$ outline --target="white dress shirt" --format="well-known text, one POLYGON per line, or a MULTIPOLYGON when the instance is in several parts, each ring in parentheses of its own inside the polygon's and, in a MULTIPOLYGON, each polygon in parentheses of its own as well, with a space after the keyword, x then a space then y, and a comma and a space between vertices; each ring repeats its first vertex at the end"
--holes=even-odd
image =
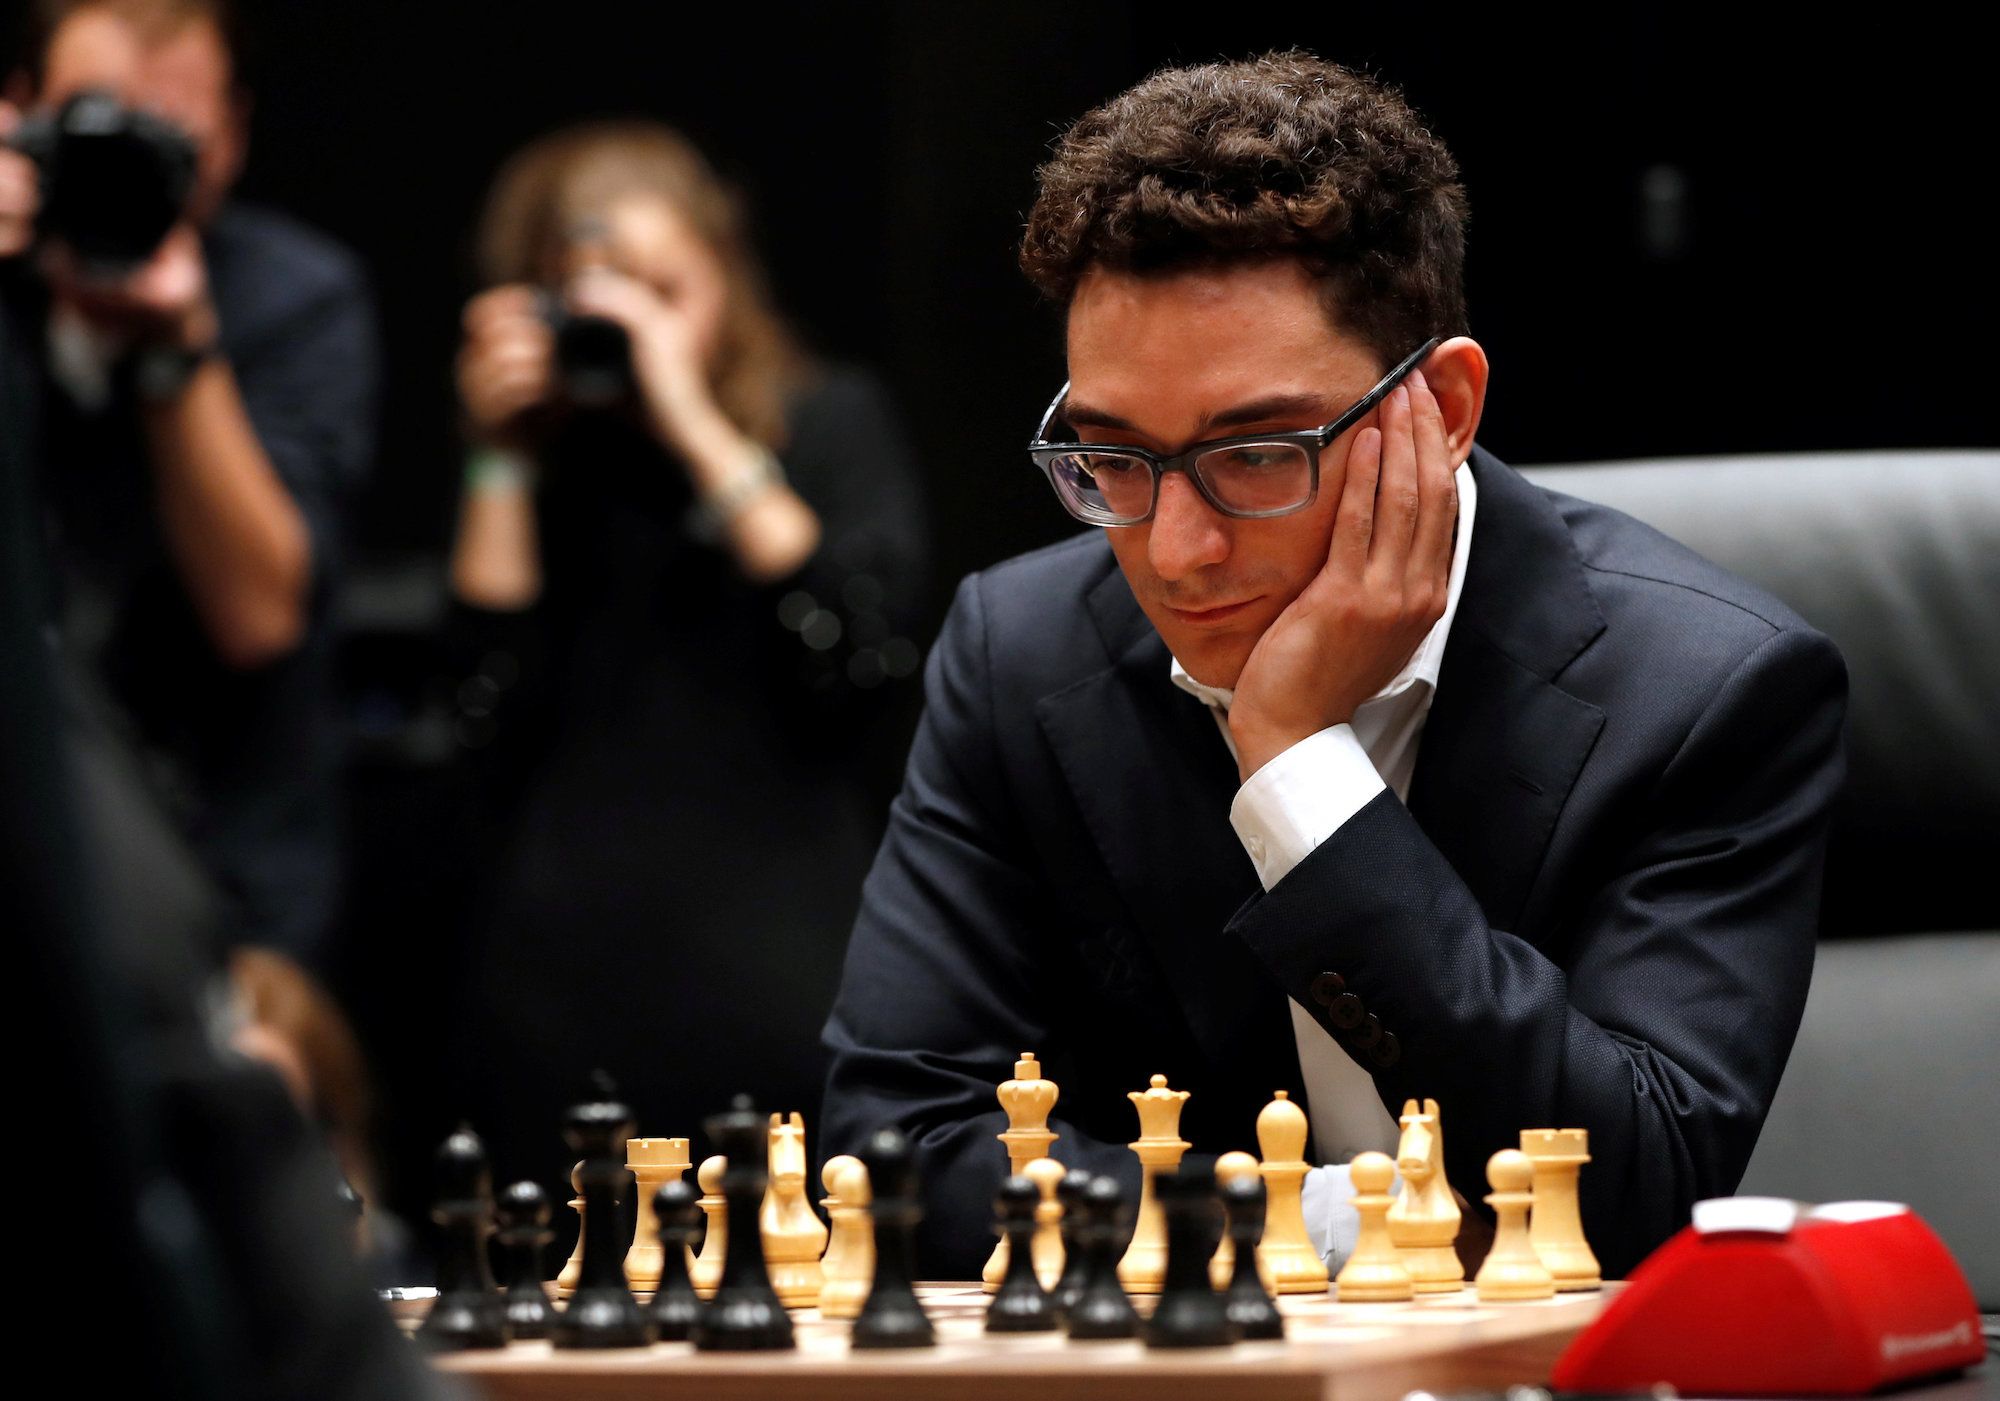
MULTIPOLYGON (((1357 709, 1351 721, 1315 733, 1270 760, 1242 785, 1231 806, 1231 821, 1267 892, 1302 860, 1386 787, 1406 801, 1419 743, 1462 592, 1474 524, 1478 492, 1468 466, 1461 464, 1455 473, 1459 512, 1444 613, 1391 681, 1357 709)), ((1395 1152, 1400 1128, 1382 1105, 1371 1075, 1354 1062, 1304 1007, 1293 1001, 1289 1007, 1308 1100, 1314 1147, 1323 1167, 1309 1176, 1304 1196, 1308 1225, 1330 1264, 1351 1252, 1356 1221, 1348 1201, 1345 1164, 1363 1150, 1395 1152)), ((1208 704, 1233 757, 1236 752, 1226 717, 1234 692, 1197 683, 1175 658, 1171 668, 1172 682, 1208 704)))

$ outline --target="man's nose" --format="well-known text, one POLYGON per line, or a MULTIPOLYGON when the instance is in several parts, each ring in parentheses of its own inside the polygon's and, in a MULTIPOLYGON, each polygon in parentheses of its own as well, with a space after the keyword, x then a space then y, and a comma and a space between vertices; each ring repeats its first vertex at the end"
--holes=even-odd
POLYGON ((1210 506, 1184 472, 1164 473, 1148 541, 1150 561, 1158 578, 1172 582, 1226 558, 1230 550, 1230 521, 1210 506))

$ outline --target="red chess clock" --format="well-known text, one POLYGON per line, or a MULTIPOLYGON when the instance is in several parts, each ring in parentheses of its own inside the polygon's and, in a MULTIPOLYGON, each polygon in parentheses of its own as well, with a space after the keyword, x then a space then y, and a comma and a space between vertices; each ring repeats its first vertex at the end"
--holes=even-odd
POLYGON ((1556 1365, 1552 1382, 1563 1391, 1630 1392, 1667 1382, 1684 1394, 1782 1396, 1861 1394, 1914 1378, 1952 1372, 1980 1362, 1985 1348, 1975 1300, 1962 1272, 1938 1237, 1905 1205, 1856 1201, 1815 1206, 1775 1198, 1741 1197, 1699 1202, 1691 1224, 1644 1261, 1592 1326, 1575 1339, 1556 1365))

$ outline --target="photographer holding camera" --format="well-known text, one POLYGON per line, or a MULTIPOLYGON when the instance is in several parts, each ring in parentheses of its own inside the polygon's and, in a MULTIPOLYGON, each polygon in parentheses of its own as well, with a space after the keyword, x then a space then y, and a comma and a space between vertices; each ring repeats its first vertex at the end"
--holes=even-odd
POLYGON ((327 239, 283 217, 228 200, 245 151, 247 98, 239 83, 235 21, 227 0, 50 0, 31 13, 23 69, 10 78, 0 117, 0 301, 21 343, 36 351, 32 387, 60 636, 83 672, 100 682, 143 747, 168 802, 223 888, 237 900, 242 935, 312 961, 319 952, 336 892, 335 746, 328 604, 342 500, 370 460, 377 373, 372 311, 356 259, 327 239))
POLYGON ((471 978, 472 1017, 455 1028, 472 1061, 467 1093, 497 1156, 557 1153, 546 1131, 578 1088, 578 1066, 605 1066, 646 1124, 687 1124, 737 1090, 812 1114, 821 1088, 814 1034, 837 981, 845 938, 882 817, 864 771, 876 719, 920 662, 912 633, 922 601, 926 533, 914 466, 900 421, 873 376, 807 356, 769 302, 741 205, 684 137, 650 122, 615 122, 560 131, 515 154, 499 174, 479 228, 483 291, 466 308, 457 383, 469 445, 452 571, 469 673, 460 689, 460 737, 489 781, 480 812, 500 822, 471 978))

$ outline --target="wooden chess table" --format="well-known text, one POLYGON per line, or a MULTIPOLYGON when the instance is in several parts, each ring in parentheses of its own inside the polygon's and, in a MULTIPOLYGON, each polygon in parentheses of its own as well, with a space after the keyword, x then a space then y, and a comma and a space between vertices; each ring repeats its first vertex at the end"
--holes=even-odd
POLYGON ((1572 1337, 1598 1315, 1610 1291, 1566 1294, 1542 1301, 1482 1304, 1471 1289, 1397 1304, 1338 1303, 1324 1294, 1284 1296, 1287 1339, 1212 1349, 1150 1350, 1137 1341, 1071 1342, 1063 1333, 988 1335, 982 1329, 987 1297, 976 1284, 925 1284, 918 1289, 940 1339, 934 1348, 905 1351, 852 1351, 847 1322, 821 1319, 813 1309, 795 1313, 796 1351, 746 1354, 698 1353, 688 1343, 661 1343, 645 1349, 601 1352, 557 1351, 544 1342, 514 1343, 504 1350, 441 1355, 435 1365, 496 1401, 637 1401, 641 1398, 702 1398, 717 1401, 839 1401, 867 1397, 986 1401, 993 1398, 1165 1399, 1169 1401, 1305 1401, 1395 1401, 1414 1389, 1441 1393, 1546 1382, 1555 1360, 1572 1337))

